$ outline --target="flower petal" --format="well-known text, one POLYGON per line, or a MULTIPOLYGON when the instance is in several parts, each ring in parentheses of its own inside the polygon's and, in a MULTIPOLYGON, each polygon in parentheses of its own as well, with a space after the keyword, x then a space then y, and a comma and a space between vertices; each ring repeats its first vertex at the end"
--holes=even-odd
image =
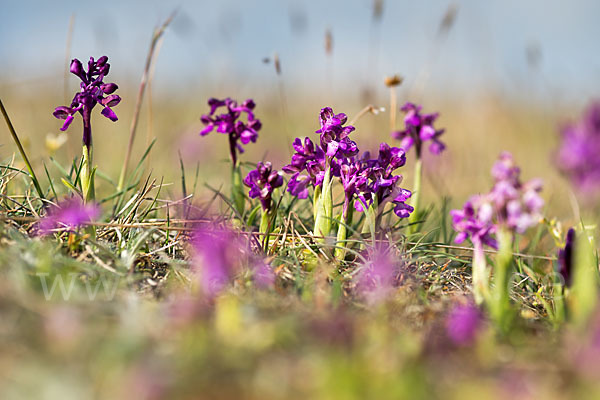
POLYGON ((114 122, 118 120, 118 118, 117 116, 111 108, 107 106, 107 107, 104 108, 101 113, 103 115, 109 119, 114 122))

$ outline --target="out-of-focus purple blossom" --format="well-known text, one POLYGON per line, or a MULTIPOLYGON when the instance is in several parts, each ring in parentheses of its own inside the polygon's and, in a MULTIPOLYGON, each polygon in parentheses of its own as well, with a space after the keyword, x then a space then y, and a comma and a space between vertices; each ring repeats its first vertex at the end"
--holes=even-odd
POLYGON ((496 226, 492 221, 492 209, 490 203, 486 201, 486 196, 474 195, 464 204, 463 209, 450 211, 453 227, 458 233, 455 239, 456 243, 461 243, 465 240, 470 237, 472 242, 476 245, 487 245, 497 250, 498 244, 495 238, 496 230, 496 226))
POLYGON ((461 304, 455 305, 448 315, 446 321, 446 332, 449 339, 456 345, 467 345, 472 343, 475 339, 483 321, 482 316, 478 308, 474 305, 469 303, 470 304, 461 304))
POLYGON ((283 182, 283 177, 275 170, 273 170, 270 162, 263 163, 259 162, 256 169, 249 172, 249 173, 244 180, 243 183, 250 188, 249 194, 250 198, 258 198, 260 199, 263 210, 270 210, 271 208, 273 190, 278 187, 282 186, 283 182))
POLYGON ((596 193, 600 192, 600 157, 597 156, 600 154, 600 101, 595 101, 589 105, 583 114, 580 120, 566 124, 561 130, 562 140, 557 156, 557 164, 559 169, 568 176, 577 188, 584 193, 596 193))
POLYGON ((212 297, 222 291, 233 279, 241 270, 243 261, 247 256, 247 247, 234 232, 224 228, 209 226, 204 226, 195 231, 192 238, 192 243, 194 251, 193 269, 199 273, 200 283, 202 289, 205 294, 212 297))
POLYGON ((87 146, 91 146, 91 113, 93 108, 99 103, 103 108, 101 114, 113 121, 117 121, 118 119, 112 108, 121 102, 121 98, 117 95, 113 94, 119 87, 113 83, 104 83, 103 80, 108 73, 110 68, 108 61, 108 57, 103 56, 96 60, 92 57, 88 63, 88 69, 86 72, 81 62, 77 59, 72 59, 70 67, 70 72, 79 77, 82 81, 80 85, 81 91, 75 94, 70 106, 60 106, 56 108, 53 114, 56 118, 66 120, 60 130, 64 131, 68 128, 74 119, 74 115, 78 112, 82 115, 84 127, 83 143, 87 146))
POLYGON ((253 111, 255 107, 255 103, 252 99, 248 99, 239 105, 236 101, 229 98, 222 100, 211 98, 207 101, 210 108, 210 113, 201 116, 201 121, 206 127, 200 131, 200 135, 205 136, 211 132, 216 128, 217 133, 227 134, 229 138, 230 155, 235 166, 237 163, 237 151, 243 153, 244 149, 239 142, 245 145, 251 142, 255 143, 258 137, 258 132, 262 126, 260 120, 256 119, 253 111), (247 114, 247 122, 240 121, 242 114, 247 114), (223 113, 217 114, 218 109, 225 108, 223 113))
POLYGON ((595 314, 591 319, 588 326, 586 334, 582 335, 580 331, 574 332, 569 332, 568 340, 567 344, 569 348, 567 353, 574 369, 580 374, 592 382, 598 382, 600 379, 600 370, 597 365, 600 365, 600 314, 597 309, 595 314))
POLYGON ((253 279, 258 287, 267 287, 272 281, 270 267, 262 260, 257 259, 250 251, 248 244, 237 234, 232 230, 208 224, 198 227, 191 238, 194 255, 192 265, 193 270, 198 274, 200 285, 204 294, 212 298, 223 291, 246 266, 253 272, 253 279))
POLYGON ((444 129, 435 129, 433 125, 439 114, 435 113, 422 115, 421 112, 422 107, 411 103, 406 103, 401 109, 405 114, 404 122, 406 126, 404 130, 393 132, 392 137, 401 141, 400 147, 407 151, 414 146, 416 151, 417 158, 421 158, 422 152, 422 146, 425 142, 430 141, 429 150, 434 154, 440 154, 445 148, 444 143, 439 140, 440 136, 444 133, 444 129))
POLYGON ((335 114, 331 107, 324 107, 320 113, 320 120, 321 128, 315 132, 320 134, 320 143, 327 156, 340 159, 354 156, 358 154, 358 148, 355 142, 349 139, 349 135, 356 129, 352 126, 343 126, 347 121, 347 116, 343 113, 335 114))
POLYGON ((390 249, 372 249, 371 255, 366 263, 362 265, 362 268, 357 277, 357 281, 356 288, 359 294, 365 298, 369 303, 377 303, 386 299, 391 293, 397 285, 397 278, 399 271, 399 261, 392 256, 390 249))
POLYGON ((575 231, 572 227, 567 231, 565 247, 559 250, 558 255, 558 271, 561 275, 564 280, 564 284, 566 287, 570 287, 572 282, 572 276, 574 260, 575 231))
POLYGON ((39 225, 39 230, 40 234, 45 235, 50 233, 55 229, 65 229, 69 231, 73 231, 85 224, 92 221, 99 216, 100 210, 97 205, 90 203, 85 204, 78 198, 71 198, 60 203, 56 206, 52 206, 45 217, 40 220, 39 225))
POLYGON ((495 235, 500 226, 517 233, 523 233, 529 228, 539 223, 544 202, 539 194, 542 188, 541 180, 535 178, 523 184, 519 180, 520 170, 515 164, 511 154, 505 152, 500 155, 499 159, 493 167, 492 172, 496 182, 491 191, 484 195, 473 195, 464 205, 462 210, 451 210, 453 226, 458 233, 455 242, 460 243, 470 237, 474 245, 485 244, 497 249, 495 235))

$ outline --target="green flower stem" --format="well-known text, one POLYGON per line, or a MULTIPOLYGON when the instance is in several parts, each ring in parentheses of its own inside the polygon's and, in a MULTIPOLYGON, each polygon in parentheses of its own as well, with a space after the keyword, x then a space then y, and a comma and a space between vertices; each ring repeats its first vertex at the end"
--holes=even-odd
POLYGON ((335 258, 341 261, 345 258, 347 245, 346 241, 347 237, 347 227, 352 223, 353 215, 353 207, 348 199, 346 199, 344 207, 346 210, 345 216, 343 210, 340 215, 339 220, 337 236, 336 245, 338 246, 335 250, 334 254, 335 258))
POLYGON ((276 212, 273 210, 266 210, 262 210, 259 232, 264 235, 262 235, 262 239, 264 244, 264 250, 267 251, 269 244, 269 236, 272 231, 275 224, 276 212))
POLYGON ((1 100, 0 101, 0 109, 7 124, 10 133, 24 161, 38 195, 42 199, 46 198, 45 197, 41 188, 38 180, 35 174, 32 166, 19 139, 10 119, 6 110, 1 100))
POLYGON ((475 243, 474 248, 472 266, 473 294, 476 304, 481 305, 485 301, 489 300, 490 295, 489 292, 489 272, 487 268, 487 265, 482 243, 475 243))
POLYGON ((598 274, 598 261, 596 257, 595 250, 594 240, 590 232, 584 226, 582 232, 576 236, 574 250, 573 280, 568 299, 569 316, 577 328, 581 329, 585 329, 591 317, 597 308, 599 287, 598 274))
POLYGON ((332 224, 333 204, 332 188, 331 171, 329 163, 329 159, 326 159, 325 175, 323 180, 321 197, 318 202, 319 205, 315 222, 314 231, 314 236, 321 236, 324 238, 316 240, 319 242, 324 243, 326 238, 330 233, 332 224))
POLYGON ((241 217, 244 213, 245 197, 242 183, 241 170, 239 163, 233 164, 232 175, 232 201, 235 208, 241 217))
POLYGON ((373 202, 368 208, 365 202, 361 201, 362 205, 365 210, 365 221, 364 221, 361 234, 370 233, 373 243, 374 248, 376 245, 376 234, 375 236, 376 228, 377 213, 378 207, 378 202, 375 198, 373 202))
POLYGON ((491 298, 490 311, 498 326, 504 332, 508 331, 511 320, 510 295, 510 281, 513 259, 512 249, 513 235, 505 229, 501 228, 498 233, 499 250, 496 256, 494 275, 494 285, 491 298))
POLYGON ((415 164, 414 177, 414 183, 412 199, 411 204, 414 209, 409 218, 409 233, 415 233, 417 229, 417 222, 420 218, 420 196, 421 192, 422 172, 422 160, 418 157, 415 164))
POLYGON ((95 201, 95 190, 94 179, 95 173, 94 169, 92 165, 93 161, 93 150, 91 144, 88 146, 84 145, 82 150, 83 162, 80 175, 82 189, 84 202, 86 203, 95 201))
POLYGON ((322 192, 321 186, 317 186, 314 190, 313 203, 313 217, 316 225, 318 210, 319 212, 321 194, 322 192))

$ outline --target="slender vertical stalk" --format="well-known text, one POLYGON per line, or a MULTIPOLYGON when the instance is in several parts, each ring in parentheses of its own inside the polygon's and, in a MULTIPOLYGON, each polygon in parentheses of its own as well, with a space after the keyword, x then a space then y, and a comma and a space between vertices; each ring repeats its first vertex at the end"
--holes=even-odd
POLYGON ((152 62, 157 44, 166 29, 176 14, 174 12, 163 24, 153 32, 151 43, 147 56, 145 66, 137 96, 135 108, 130 128, 130 135, 127 149, 118 182, 117 191, 121 191, 123 189, 128 166, 133 148, 134 141, 145 90, 152 62))
POLYGON ((234 163, 232 170, 232 188, 231 186, 232 194, 232 200, 234 205, 240 216, 244 214, 245 198, 242 182, 241 169, 239 163, 234 163))
POLYGON ((390 86, 390 132, 394 132, 396 128, 397 118, 397 99, 395 86, 390 86))
POLYGON ((485 301, 489 299, 489 273, 487 269, 486 261, 483 249, 483 244, 477 241, 474 245, 474 250, 472 264, 472 279, 474 299, 477 305, 481 305, 485 301))
POLYGON ((320 205, 320 201, 322 190, 321 186, 316 186, 314 190, 313 201, 313 216, 314 222, 316 225, 317 217, 320 205))
POLYGON ((377 246, 376 245, 376 238, 375 234, 377 225, 376 224, 377 216, 379 205, 377 198, 375 198, 372 204, 368 207, 365 202, 361 201, 365 215, 365 218, 361 232, 363 234, 370 233, 373 243, 373 247, 377 246))
POLYGON ((272 232, 276 216, 275 210, 268 210, 262 209, 261 219, 260 224, 259 231, 263 236, 264 250, 266 251, 269 247, 270 233, 272 232))
POLYGON ((83 150, 82 154, 83 158, 83 163, 80 175, 82 189, 84 202, 95 201, 95 190, 93 168, 93 150, 91 124, 91 110, 84 106, 83 117, 83 150))
POLYGON ((325 242, 325 237, 330 234, 332 223, 333 204, 332 191, 332 186, 330 162, 329 157, 327 157, 325 165, 325 174, 322 185, 322 191, 319 200, 319 205, 314 228, 314 235, 323 237, 319 242, 325 242))
POLYGON ((499 249, 496 258, 494 272, 494 285, 492 293, 490 308, 492 315, 501 331, 507 332, 510 327, 511 318, 510 299, 510 279, 513 260, 512 249, 513 236, 507 229, 501 228, 498 233, 499 249))
POLYGON ((572 286, 568 298, 569 316, 577 328, 581 329, 585 329, 588 324, 590 318, 597 309, 599 289, 598 262, 594 242, 594 238, 584 225, 582 233, 576 236, 574 247, 574 258, 572 286))
POLYGON ((414 209, 409 218, 409 233, 415 233, 417 229, 418 222, 420 218, 420 211, 419 207, 421 190, 422 176, 422 160, 418 156, 415 164, 414 177, 414 183, 412 199, 412 205, 414 209))
POLYGON ((347 227, 352 223, 353 215, 353 208, 350 202, 350 200, 347 195, 344 202, 343 210, 340 215, 337 236, 336 245, 339 246, 335 250, 334 254, 335 258, 341 261, 345 258, 347 245, 346 241, 347 237, 347 227))
POLYGON ((35 174, 32 166, 19 139, 10 119, 6 110, 1 100, 0 101, 0 109, 7 125, 10 133, 25 163, 35 188, 40 198, 44 199, 45 197, 41 188, 38 180, 35 174))

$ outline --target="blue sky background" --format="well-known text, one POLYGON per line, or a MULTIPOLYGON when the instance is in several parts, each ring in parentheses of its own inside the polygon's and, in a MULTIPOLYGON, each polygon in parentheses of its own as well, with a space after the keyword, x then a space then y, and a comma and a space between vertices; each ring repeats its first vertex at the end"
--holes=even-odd
POLYGON ((455 1, 458 11, 455 24, 438 51, 433 50, 439 23, 451 0, 384 1, 383 14, 379 23, 373 23, 372 0, 294 1, 290 0, 222 1, 84 1, 0 0, 2 11, 0 27, 0 83, 13 85, 43 85, 54 77, 62 79, 69 17, 76 15, 71 56, 85 59, 90 56, 109 55, 113 67, 112 74, 135 84, 139 81, 152 30, 177 7, 179 14, 167 34, 156 66, 156 84, 159 89, 187 90, 195 87, 234 84, 258 86, 273 79, 273 68, 261 61, 276 51, 280 55, 286 84, 314 91, 330 87, 326 80, 333 79, 335 88, 347 88, 357 83, 380 82, 383 76, 397 72, 405 76, 409 85, 428 62, 432 64, 428 88, 452 93, 478 91, 489 87, 508 94, 538 93, 542 99, 550 94, 575 101, 585 101, 597 94, 600 81, 600 23, 600 0, 511 0, 493 1, 471 0, 455 1), (330 28, 334 39, 334 51, 331 61, 326 57, 323 44, 325 30, 330 28), (533 66, 526 58, 527 48, 539 55, 533 66))

